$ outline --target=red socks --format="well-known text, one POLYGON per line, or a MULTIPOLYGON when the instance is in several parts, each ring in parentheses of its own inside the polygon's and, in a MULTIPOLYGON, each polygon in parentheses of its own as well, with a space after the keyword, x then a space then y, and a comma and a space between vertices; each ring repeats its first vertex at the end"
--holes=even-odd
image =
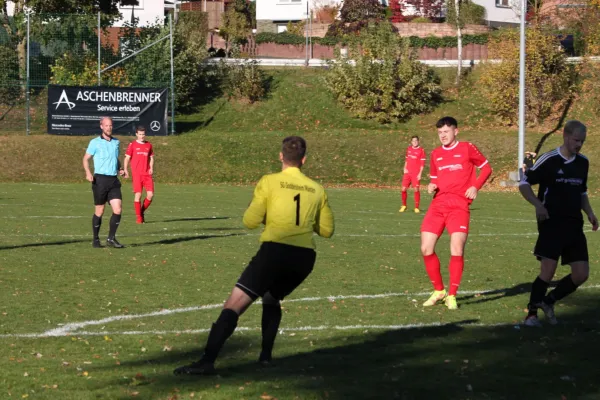
POLYGON ((134 201, 134 205, 135 213, 137 217, 141 217, 141 203, 138 201, 134 201))
POLYGON ((419 208, 420 200, 420 191, 416 191, 414 192, 415 208, 419 208))
POLYGON ((460 284, 464 268, 464 256, 451 256, 449 267, 450 277, 450 282, 449 295, 456 295, 460 284))
MULTIPOLYGON (((449 267, 450 279, 449 295, 456 296, 461 281, 464 268, 464 256, 451 256, 449 267)), ((434 290, 439 291, 444 289, 444 286, 440 269, 440 261, 435 252, 431 255, 423 257, 427 273, 434 287, 434 290)))
POLYGON ((427 273, 436 291, 440 291, 444 289, 444 287, 440 269, 440 261, 436 253, 427 256, 423 256, 424 261, 427 273))
POLYGON ((152 201, 147 199, 147 197, 144 201, 143 207, 143 211, 147 210, 151 204, 152 201))
POLYGON ((405 206, 407 205, 407 201, 408 193, 405 191, 403 191, 402 194, 402 205, 405 206))

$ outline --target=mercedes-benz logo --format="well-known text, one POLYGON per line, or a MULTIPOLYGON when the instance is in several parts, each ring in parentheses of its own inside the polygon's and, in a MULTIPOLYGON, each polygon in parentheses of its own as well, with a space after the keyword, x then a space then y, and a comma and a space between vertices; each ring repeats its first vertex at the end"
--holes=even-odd
POLYGON ((160 122, 159 122, 155 120, 150 123, 150 127, 152 131, 156 131, 160 130, 161 126, 160 122))

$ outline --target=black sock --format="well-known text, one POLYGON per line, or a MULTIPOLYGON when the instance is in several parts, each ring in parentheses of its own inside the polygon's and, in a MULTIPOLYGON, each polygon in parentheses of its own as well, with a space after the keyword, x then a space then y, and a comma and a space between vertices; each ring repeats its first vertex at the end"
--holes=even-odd
POLYGON ((556 301, 560 300, 576 291, 576 289, 579 287, 573 282, 571 273, 560 280, 556 288, 549 293, 543 300, 546 304, 550 305, 554 305, 556 301))
POLYGON ((114 214, 111 216, 109 228, 109 233, 108 237, 112 239, 114 239, 116 234, 117 229, 120 223, 121 218, 121 214, 114 214))
POLYGON ((99 233, 102 220, 102 217, 94 214, 93 218, 92 219, 93 235, 93 239, 96 240, 100 239, 99 238, 99 233))
POLYGON ((239 317, 237 313, 230 309, 223 309, 217 321, 213 324, 206 344, 203 360, 214 363, 221 349, 226 341, 232 334, 236 328, 239 317))
POLYGON ((262 323, 262 349, 259 360, 262 361, 270 361, 272 357, 272 352, 276 336, 278 331, 282 316, 281 306, 278 304, 263 304, 262 323))
POLYGON ((528 316, 537 315, 537 308, 536 304, 542 302, 546 293, 549 283, 544 281, 538 276, 532 285, 529 304, 528 305, 528 316))

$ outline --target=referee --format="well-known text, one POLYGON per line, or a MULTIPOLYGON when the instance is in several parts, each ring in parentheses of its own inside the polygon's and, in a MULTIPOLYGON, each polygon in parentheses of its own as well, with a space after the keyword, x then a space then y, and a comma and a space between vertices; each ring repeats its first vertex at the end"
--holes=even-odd
POLYGON ((586 139, 587 127, 579 121, 568 121, 564 128, 563 137, 563 145, 542 155, 530 169, 526 171, 520 185, 520 191, 524 198, 535 207, 539 233, 533 254, 541 261, 541 272, 532 285, 527 317, 524 322, 525 326, 542 327, 537 315, 539 307, 543 310, 549 323, 553 325, 557 323, 554 311, 554 304, 572 293, 589 278, 589 267, 587 241, 583 229, 584 222, 581 211, 585 212, 594 231, 598 229, 598 220, 593 211, 587 195, 587 181, 589 166, 589 160, 579 153, 586 139), (560 280, 556 288, 546 295, 549 284, 555 273, 560 258, 562 265, 570 265, 571 273, 560 280), (534 183, 539 185, 539 191, 536 197, 531 187, 534 183))
POLYGON ((212 325, 202 359, 197 362, 175 369, 174 374, 210 374, 215 372, 214 363, 225 341, 234 333, 239 317, 257 298, 262 297, 262 349, 259 359, 260 363, 267 364, 271 362, 273 346, 282 316, 280 301, 298 287, 312 271, 316 257, 313 232, 328 239, 334 232, 334 220, 324 189, 301 172, 300 167, 305 163, 306 141, 297 135, 284 138, 279 158, 282 163, 282 172, 263 176, 256 186, 251 204, 244 214, 243 221, 245 226, 251 229, 259 227, 264 222, 265 227, 260 239, 262 243, 259 250, 242 273, 216 322, 212 325))
POLYGON ((93 234, 93 248, 102 248, 98 237, 106 202, 110 203, 113 213, 110 223, 107 245, 116 248, 125 247, 119 243, 115 236, 121 219, 122 203, 121 185, 118 176, 128 177, 128 172, 120 167, 119 156, 119 140, 112 137, 113 120, 109 117, 102 117, 100 121, 101 135, 91 140, 83 158, 83 167, 85 171, 87 180, 92 183, 92 189, 95 207, 94 215, 92 220, 93 234), (89 159, 94 161, 94 174, 90 173, 89 159))

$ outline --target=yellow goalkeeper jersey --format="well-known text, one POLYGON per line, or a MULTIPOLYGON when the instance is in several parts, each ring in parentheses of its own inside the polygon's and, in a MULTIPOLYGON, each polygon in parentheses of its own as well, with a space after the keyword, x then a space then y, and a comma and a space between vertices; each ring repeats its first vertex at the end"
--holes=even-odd
POLYGON ((265 228, 260 238, 260 242, 274 242, 306 248, 315 248, 313 232, 323 237, 330 238, 334 232, 334 221, 332 212, 329 206, 327 196, 322 186, 304 175, 299 168, 289 167, 281 172, 263 176, 256 186, 251 204, 244 213, 243 222, 246 227, 250 229, 257 228, 261 223, 265 223, 265 228))

